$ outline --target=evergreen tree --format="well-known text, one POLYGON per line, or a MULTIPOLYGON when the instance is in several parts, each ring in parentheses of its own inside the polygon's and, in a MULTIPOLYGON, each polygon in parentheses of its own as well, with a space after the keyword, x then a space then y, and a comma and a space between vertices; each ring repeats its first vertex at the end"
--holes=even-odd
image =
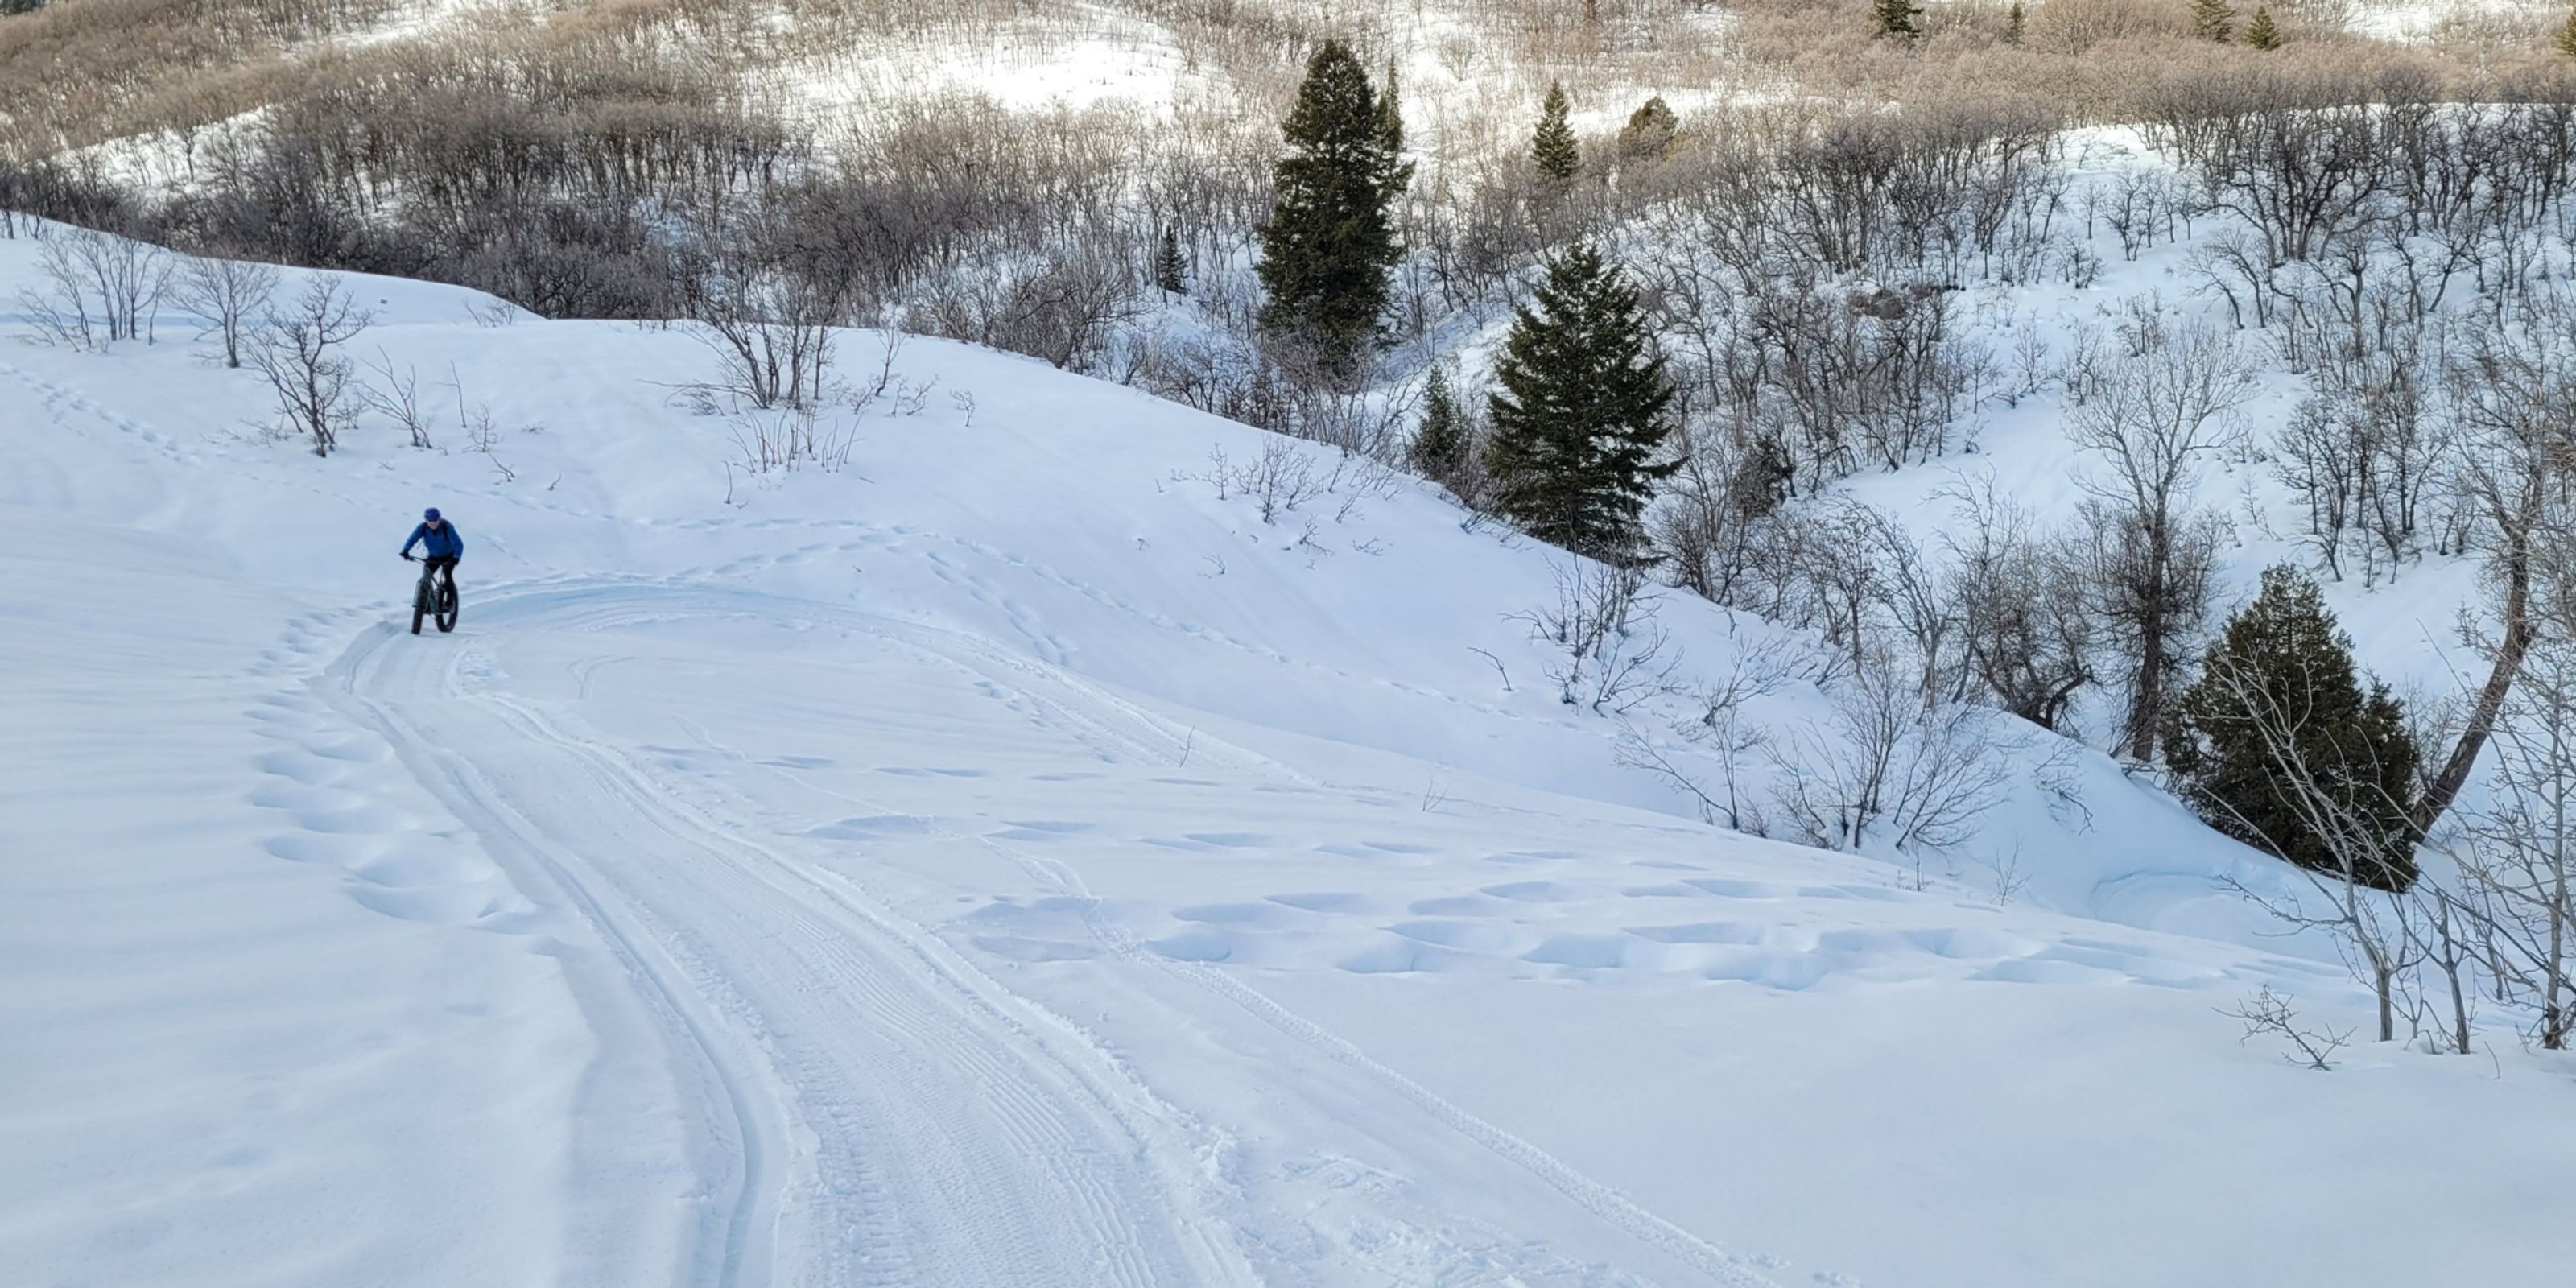
POLYGON ((11 16, 33 12, 44 5, 45 0, 0 0, 0 16, 11 16))
POLYGON ((1395 112, 1381 103, 1358 60, 1338 41, 1329 41, 1312 57, 1295 105, 1283 128, 1288 151, 1274 166, 1275 205, 1270 219, 1259 230, 1263 254, 1257 270, 1268 296, 1262 319, 1271 328, 1301 333, 1320 345, 1329 356, 1346 357, 1372 340, 1388 296, 1388 275, 1401 253, 1389 208, 1411 178, 1411 167, 1400 159, 1401 124, 1395 112))
POLYGON ((1535 129, 1531 147, 1532 160, 1539 174, 1559 187, 1572 183, 1580 169, 1579 147, 1568 120, 1569 104, 1560 84, 1552 83, 1543 103, 1542 115, 1535 129))
POLYGON ((2304 867, 2340 873, 2339 848, 2368 847, 2355 861, 2362 884, 2403 891, 2416 877, 2408 812, 2418 754, 2396 701, 2382 683, 2360 684, 2348 639, 2337 629, 2314 581, 2286 564, 2265 571, 2257 598, 2231 619, 2205 659, 2201 677, 2181 695, 2167 742, 2167 763, 2178 775, 2185 800, 2214 828, 2304 867), (2325 810, 2343 825, 2321 832, 2317 805, 2302 805, 2300 782, 2325 800, 2325 810))
POLYGON ((1630 115, 1619 136, 1619 148, 1623 157, 1630 160, 1661 159, 1669 153, 1679 131, 1678 117, 1660 95, 1651 97, 1630 115))
POLYGON ((1609 561, 1632 558, 1641 544, 1640 517, 1656 481, 1669 476, 1680 463, 1655 461, 1668 435, 1665 413, 1674 394, 1660 355, 1652 353, 1633 287, 1588 244, 1577 244, 1551 260, 1532 307, 1520 308, 1495 373, 1502 389, 1489 397, 1492 426, 1490 457, 1499 511, 1542 540, 1609 561))
POLYGON ((2560 32, 2556 42, 2558 51, 2571 57, 2576 57, 2576 9, 2571 9, 2570 15, 2560 32))
POLYGON ((2231 40, 2234 30, 2235 12, 2226 0, 2193 0, 2191 13, 2194 32, 2200 38, 2214 42, 2225 43, 2231 40))
POLYGON ((2019 45, 2023 43, 2025 36, 2025 16, 2024 7, 2020 0, 2014 0, 2009 8, 2006 27, 2003 36, 2005 43, 2019 45))
POLYGON ((2245 32, 2245 44, 2259 50, 2273 50, 2279 48, 2282 41, 2274 20, 2267 7, 2259 5, 2245 32))
POLYGON ((1417 432, 1410 446, 1410 457, 1416 471, 1429 478, 1449 485, 1460 477, 1467 462, 1468 446, 1467 435, 1445 370, 1435 365, 1425 390, 1423 413, 1417 432))
POLYGON ((1160 290, 1168 295, 1184 295, 1186 286, 1186 262, 1177 232, 1173 227, 1166 225, 1162 232, 1153 270, 1155 283, 1160 290))
POLYGON ((1908 0, 1874 0, 1874 13, 1879 35, 1883 37, 1911 36, 1919 33, 1917 22, 1923 12, 1922 8, 1908 0))
POLYGON ((1401 116, 1397 70, 1391 59, 1386 66, 1383 92, 1378 97, 1374 121, 1377 145, 1390 161, 1400 162, 1405 146, 1405 134, 1401 116))

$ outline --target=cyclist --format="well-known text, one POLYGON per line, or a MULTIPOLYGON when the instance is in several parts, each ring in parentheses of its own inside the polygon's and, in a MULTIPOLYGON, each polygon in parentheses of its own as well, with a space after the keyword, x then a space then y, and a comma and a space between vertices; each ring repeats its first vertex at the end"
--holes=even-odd
POLYGON ((443 575, 446 589, 452 592, 454 588, 454 569, 461 557, 464 543, 453 524, 443 519, 438 509, 432 507, 424 511, 422 521, 406 541, 401 553, 406 561, 413 559, 411 552, 415 545, 421 546, 430 571, 443 575))

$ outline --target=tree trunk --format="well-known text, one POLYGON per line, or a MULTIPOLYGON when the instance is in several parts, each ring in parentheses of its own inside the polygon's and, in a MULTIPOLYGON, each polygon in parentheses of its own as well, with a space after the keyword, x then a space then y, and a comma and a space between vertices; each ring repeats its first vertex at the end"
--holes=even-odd
POLYGON ((2165 658, 2162 640, 2151 636, 2145 641, 2129 719, 2129 756, 2141 765, 2151 761, 2156 747, 2156 717, 2159 710, 2165 658))
POLYGON ((2129 756, 2135 763, 2151 763, 2157 744, 2157 722, 2161 710, 2168 649, 2171 542, 2164 519, 2158 515, 2149 534, 2148 584, 2141 595, 2146 607, 2140 622, 2140 658, 2129 718, 2129 756))
POLYGON ((2418 840, 2426 836, 2459 795, 2483 750, 2531 644, 2533 633, 2529 618, 2531 574, 2528 535, 2518 533, 2509 538, 2511 546, 2507 554, 2503 630, 2491 673, 2481 690, 2450 756, 2428 785, 2409 817, 2410 829, 2418 840))
POLYGON ((2464 992, 2458 969, 2455 967, 2449 971, 2448 979, 2454 1013, 2455 1027, 2454 1039, 2458 1053, 2465 1055, 2471 1053, 2472 1029, 2466 1008, 2464 992))

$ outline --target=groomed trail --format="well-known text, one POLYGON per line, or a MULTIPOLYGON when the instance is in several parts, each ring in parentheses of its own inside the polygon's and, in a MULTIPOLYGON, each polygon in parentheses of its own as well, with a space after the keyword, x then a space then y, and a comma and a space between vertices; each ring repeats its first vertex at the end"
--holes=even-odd
MULTIPOLYGON (((597 1033, 652 1034, 664 1050, 701 1182, 677 1245, 692 1249, 677 1281, 726 1288, 778 1285, 1223 1285, 1344 1280, 1360 1266, 1309 1264, 1327 1251, 1282 1236, 1221 1165, 1231 1137, 1166 1103, 1120 1059, 841 876, 792 852, 704 791, 656 779, 651 750, 620 746, 510 685, 527 640, 543 637, 582 693, 599 665, 653 666, 654 638, 678 624, 824 617, 902 669, 906 702, 943 682, 1030 713, 1079 760, 1151 756, 1171 739, 1152 714, 983 640, 829 607, 684 584, 602 581, 469 592, 466 627, 452 640, 416 639, 387 623, 362 630, 317 682, 340 712, 387 740, 397 758, 537 906, 574 910, 606 952, 566 955, 574 992, 597 1033)), ((1364 1118, 1392 1120, 1518 1174, 1511 1188, 1550 1196, 1574 1220, 1636 1245, 1638 1267, 1575 1266, 1531 1242, 1510 1259, 1555 1281, 1769 1284, 1736 1259, 1367 1057, 1355 1046, 1217 970, 1151 952, 1106 917, 1084 917, 1095 943, 1123 967, 1282 1046, 1282 1087, 1327 1085, 1318 1103, 1371 1100, 1364 1118)), ((1511 1282, 1497 1250, 1414 1227, 1386 1271, 1404 1281, 1511 1282)), ((980 848, 1075 902, 1097 906, 1071 868, 991 840, 925 826, 920 843, 980 848)), ((1288 768, 1237 748, 1193 744, 1194 764, 1296 781, 1288 768)), ((570 1260, 646 1282, 669 1272, 613 1265, 614 1250, 574 1229, 570 1260)))
MULTIPOLYGON (((364 633, 329 672, 348 702, 531 895, 573 905, 612 947, 626 993, 590 980, 585 1005, 641 1009, 667 1040, 707 1170, 704 1223, 691 1283, 751 1288, 774 1284, 1126 1285, 1252 1282, 1174 1162, 1192 1155, 1135 1085, 1068 1041, 1047 1036, 1021 1004, 922 933, 869 906, 856 891, 670 799, 615 749, 570 732, 471 669, 457 651, 410 648, 411 638, 381 628, 364 633)), ((475 607, 486 632, 565 616, 564 597, 537 595, 475 607)))

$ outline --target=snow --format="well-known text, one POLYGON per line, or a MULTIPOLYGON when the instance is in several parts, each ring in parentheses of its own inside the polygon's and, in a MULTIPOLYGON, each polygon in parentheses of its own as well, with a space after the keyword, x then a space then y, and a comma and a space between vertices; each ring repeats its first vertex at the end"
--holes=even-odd
POLYGON ((1190 68, 1167 30, 1102 14, 1090 35, 1070 38, 1039 23, 971 42, 924 38, 877 42, 863 49, 833 48, 801 51, 780 77, 784 100, 822 121, 873 104, 926 100, 958 92, 979 94, 1009 109, 1090 108, 1116 102, 1163 114, 1191 88, 1208 89, 1212 77, 1190 68))
MULTIPOLYGON (((680 330, 600 323, 477 324, 469 292, 354 278, 379 320, 358 347, 420 370, 437 449, 370 420, 329 460, 264 436, 259 382, 166 342, 98 355, 0 348, 0 768, 0 1117, 0 1256, 35 1284, 2047 1284, 2547 1282, 2576 1250, 2563 1210, 2571 1065, 2493 1031, 2476 1059, 2363 1044, 2331 1075, 2296 1069, 2214 1012, 2267 985, 2339 1029, 2369 1006, 2319 944, 2271 939, 2212 880, 2279 878, 2095 756, 2078 762, 2089 831, 2016 789, 1978 853, 2017 848, 2033 882, 2007 903, 1971 860, 1925 872, 1707 828, 1657 779, 1617 764, 1618 722, 1557 702, 1520 614, 1553 595, 1552 561, 1415 484, 1350 476, 1273 524, 1206 474, 1277 446, 1259 433, 1007 355, 915 338, 891 357, 909 401, 832 414, 854 445, 843 467, 746 474, 726 420, 689 414, 671 386, 713 374, 710 353, 680 330), (455 517, 468 544, 457 633, 410 635, 395 544, 424 503, 455 517), (504 428, 487 453, 456 431, 451 377, 504 428)), ((1696 675, 1770 629, 1676 597, 1661 611, 1696 675)), ((2034 413, 1987 434, 2013 480, 2063 478, 2034 413)), ((33 281, 31 244, 0 241, 0 300, 33 281)), ((846 334, 842 373, 874 373, 885 337, 846 334)), ((2390 608, 2364 647, 2399 650, 2408 609, 2390 608)), ((1793 688, 1765 718, 1811 718, 1821 698, 1793 688)))
POLYGON ((2447 26, 2497 19, 2529 19, 2563 16, 2564 8, 2549 0, 2409 0, 2405 2, 2356 5, 2348 26, 2356 34, 2387 40, 2421 40, 2438 34, 2447 26))

